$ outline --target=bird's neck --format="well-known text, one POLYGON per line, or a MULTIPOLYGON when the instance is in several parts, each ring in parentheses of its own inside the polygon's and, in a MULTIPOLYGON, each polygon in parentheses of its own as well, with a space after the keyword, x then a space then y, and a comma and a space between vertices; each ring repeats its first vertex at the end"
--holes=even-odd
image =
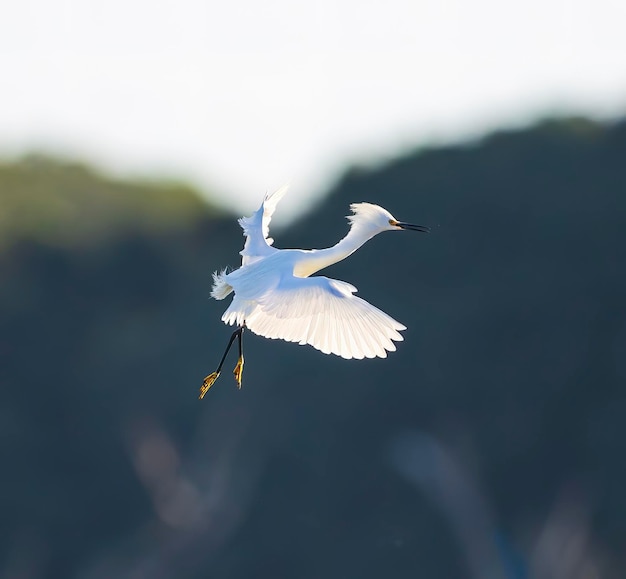
POLYGON ((307 277, 318 271, 327 267, 344 259, 353 253, 366 242, 380 232, 380 230, 357 225, 353 225, 347 235, 336 244, 329 248, 309 251, 299 260, 294 269, 294 275, 301 277, 307 277))

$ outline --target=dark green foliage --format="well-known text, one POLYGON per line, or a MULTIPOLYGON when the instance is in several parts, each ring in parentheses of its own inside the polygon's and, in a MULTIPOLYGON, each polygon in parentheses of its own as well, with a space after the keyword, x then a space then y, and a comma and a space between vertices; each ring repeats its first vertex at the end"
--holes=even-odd
POLYGON ((23 240, 30 240, 70 249, 86 245, 94 247, 109 243, 122 236, 139 234, 152 235, 188 227, 214 213, 214 209, 207 206, 189 186, 174 182, 125 181, 102 176, 83 164, 64 162, 39 155, 32 155, 13 163, 0 164, 0 198, 2 205, 0 216, 0 250, 23 240))
MULTIPOLYGON (((202 378, 213 370, 231 331, 218 321, 227 303, 208 301, 211 270, 238 265, 242 237, 233 217, 219 217, 185 193, 178 198, 187 209, 161 213, 149 222, 109 217, 93 241, 81 235, 58 237, 14 232, 1 257, 0 346, 3 403, 0 409, 2 490, 0 576, 30 572, 32 577, 222 577, 227 578, 470 577, 472 550, 459 528, 453 506, 465 496, 452 475, 456 468, 475 495, 461 503, 469 513, 474 536, 485 533, 498 562, 498 577, 523 577, 525 568, 540 564, 541 541, 563 521, 561 541, 577 531, 589 534, 575 554, 605 577, 624 577, 626 534, 626 307, 626 124, 607 126, 577 119, 545 123, 527 131, 496 134, 479 143, 420 151, 376 169, 353 169, 314 212, 275 236, 278 248, 333 245, 347 230, 346 216, 350 202, 370 201, 387 207, 397 218, 433 227, 432 234, 389 233, 379 236, 354 255, 323 273, 357 285, 360 295, 407 325, 405 340, 387 360, 344 361, 307 348, 245 334, 246 362, 241 393, 227 370, 201 403, 196 398, 202 378), (415 432, 441 446, 456 466, 451 471, 425 453, 422 484, 404 477, 392 464, 394 441, 415 432)), ((98 215, 121 215, 134 186, 102 180, 85 170, 51 164, 41 191, 59 203, 77 171, 102 193, 98 215)), ((0 170, 0 205, 14 194, 7 176, 24 170, 21 164, 0 170)), ((78 222, 93 220, 84 186, 75 199, 78 222)), ((132 207, 153 206, 147 187, 132 207)), ((162 193, 163 208, 175 195, 162 193)), ((55 217, 45 228, 60 227, 55 217)))

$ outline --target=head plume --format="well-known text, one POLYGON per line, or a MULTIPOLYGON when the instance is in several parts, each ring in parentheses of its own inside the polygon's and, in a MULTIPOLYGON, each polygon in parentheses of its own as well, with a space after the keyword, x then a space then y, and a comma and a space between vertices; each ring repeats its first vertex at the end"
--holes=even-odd
POLYGON ((390 229, 390 221, 395 221, 393 215, 383 208, 374 204, 364 202, 360 203, 354 203, 349 206, 353 214, 346 216, 352 227, 361 226, 365 226, 382 230, 386 229, 390 229))

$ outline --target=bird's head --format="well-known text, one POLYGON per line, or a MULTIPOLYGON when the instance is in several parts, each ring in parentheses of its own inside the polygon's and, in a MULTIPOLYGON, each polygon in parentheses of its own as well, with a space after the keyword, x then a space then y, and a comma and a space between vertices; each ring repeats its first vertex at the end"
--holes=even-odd
POLYGON ((384 231, 398 231, 405 230, 423 232, 429 233, 430 229, 425 226, 416 225, 396 220, 394 216, 387 210, 377 205, 368 203, 355 203, 350 205, 353 214, 347 217, 353 227, 361 227, 369 229, 378 233, 384 231))

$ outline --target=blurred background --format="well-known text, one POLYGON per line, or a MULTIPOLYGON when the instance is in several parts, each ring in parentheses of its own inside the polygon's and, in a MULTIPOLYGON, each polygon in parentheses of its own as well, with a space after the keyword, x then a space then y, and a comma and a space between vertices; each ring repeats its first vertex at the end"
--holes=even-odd
POLYGON ((285 578, 406 577, 513 579, 626 578, 626 120, 626 4, 609 1, 462 2, 249 2, 92 2, 29 0, 9 5, 0 23, 0 379, 0 578, 285 578), (219 321, 226 304, 208 299, 213 269, 238 266, 243 239, 235 217, 257 209, 264 191, 292 182, 272 229, 278 247, 325 247, 346 233, 350 202, 378 202, 402 220, 431 226, 432 235, 384 234, 323 274, 356 284, 362 296, 408 326, 403 343, 385 360, 346 361, 295 345, 246 335, 246 364, 241 392, 226 372, 201 403, 196 397, 203 378, 214 369, 231 331, 219 321))

